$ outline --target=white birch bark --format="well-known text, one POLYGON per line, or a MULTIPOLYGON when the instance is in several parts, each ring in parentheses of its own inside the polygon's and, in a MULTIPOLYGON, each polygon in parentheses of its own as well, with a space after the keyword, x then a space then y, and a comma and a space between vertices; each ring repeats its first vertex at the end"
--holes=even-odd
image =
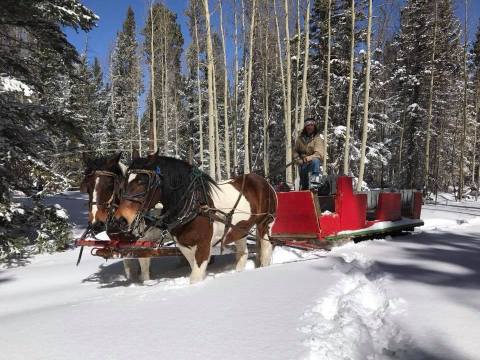
POLYGON ((362 134, 361 146, 360 165, 358 181, 357 186, 357 191, 361 191, 363 180, 365 164, 366 143, 367 139, 368 123, 369 99, 370 81, 370 75, 371 43, 372 10, 372 0, 369 0, 368 15, 367 40, 366 71, 365 82, 364 105, 363 123, 362 134))

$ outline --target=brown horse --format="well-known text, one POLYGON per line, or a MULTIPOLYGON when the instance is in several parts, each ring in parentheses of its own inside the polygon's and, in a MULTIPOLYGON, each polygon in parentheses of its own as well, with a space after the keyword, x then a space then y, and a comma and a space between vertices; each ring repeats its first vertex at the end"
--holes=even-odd
MULTIPOLYGON (((88 220, 89 226, 96 232, 103 230, 110 221, 114 212, 114 205, 118 204, 120 191, 124 183, 127 167, 120 162, 121 153, 110 157, 105 157, 94 159, 89 159, 84 155, 84 160, 86 167, 84 178, 80 186, 80 191, 88 193, 89 197, 88 208, 89 206, 88 220)), ((150 279, 149 269, 150 267, 150 258, 142 258, 138 260, 140 270, 140 274, 135 274, 136 259, 124 259, 123 263, 126 276, 128 280, 132 280, 138 276, 140 281, 145 281, 150 279)))
POLYGON ((219 243, 223 245, 235 242, 236 248, 236 270, 244 270, 248 257, 246 238, 252 228, 256 225, 257 239, 257 266, 267 266, 271 263, 272 246, 269 237, 276 210, 277 200, 275 192, 265 179, 255 174, 249 174, 218 184, 207 175, 184 161, 154 154, 144 158, 138 158, 133 161, 127 172, 128 182, 115 216, 121 227, 130 231, 135 231, 136 226, 150 209, 160 203, 163 207, 163 212, 159 220, 169 230, 176 242, 179 249, 189 262, 191 269, 190 282, 194 283, 204 278, 211 254, 211 247, 219 243))

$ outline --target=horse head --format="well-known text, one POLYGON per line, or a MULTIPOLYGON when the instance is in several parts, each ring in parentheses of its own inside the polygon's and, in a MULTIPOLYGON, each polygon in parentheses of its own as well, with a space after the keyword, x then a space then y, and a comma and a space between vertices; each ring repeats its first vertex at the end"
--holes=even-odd
POLYGON ((93 228, 99 230, 108 222, 113 210, 113 206, 119 197, 125 174, 126 167, 120 161, 121 153, 112 156, 90 159, 84 155, 84 160, 86 167, 83 179, 80 186, 80 191, 89 194, 89 209, 88 222, 93 228))
MULTIPOLYGON (((191 165, 184 161, 170 157, 160 156, 156 153, 143 158, 134 159, 127 172, 127 180, 124 193, 115 214, 115 218, 122 230, 132 232, 143 220, 144 215, 154 207, 161 205, 165 221, 176 218, 180 211, 185 208, 185 203, 191 200, 192 193, 197 190, 194 177, 197 172, 202 177, 207 175, 200 172, 191 165)), ((206 192, 210 193, 210 181, 207 179, 206 192)))

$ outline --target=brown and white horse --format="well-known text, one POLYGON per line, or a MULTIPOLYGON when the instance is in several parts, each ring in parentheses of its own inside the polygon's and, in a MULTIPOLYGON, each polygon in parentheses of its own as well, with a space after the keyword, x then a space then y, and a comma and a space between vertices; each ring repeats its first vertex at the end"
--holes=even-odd
POLYGON ((186 162, 176 159, 153 154, 145 158, 135 159, 127 171, 128 180, 125 191, 114 217, 124 228, 128 226, 128 231, 134 231, 135 225, 148 210, 160 203, 163 207, 162 221, 165 227, 169 229, 179 249, 188 261, 191 267, 190 283, 194 283, 204 279, 211 254, 212 247, 218 243, 226 244, 236 243, 236 268, 239 272, 244 269, 248 258, 247 236, 254 226, 256 226, 257 266, 267 266, 271 263, 272 245, 269 239, 278 201, 275 192, 265 179, 255 174, 247 174, 222 183, 217 184, 207 175, 186 162))
MULTIPOLYGON (((80 186, 80 191, 89 194, 89 205, 88 222, 90 227, 97 232, 103 230, 113 215, 114 209, 114 204, 117 204, 119 200, 119 193, 124 184, 127 167, 120 162, 121 153, 111 157, 107 157, 92 159, 87 158, 84 153, 84 160, 86 167, 84 178, 80 186)), ((138 260, 140 271, 140 275, 135 272, 137 259, 124 259, 123 263, 126 276, 128 280, 133 280, 138 277, 140 281, 146 281, 150 279, 150 258, 139 258, 138 260)))

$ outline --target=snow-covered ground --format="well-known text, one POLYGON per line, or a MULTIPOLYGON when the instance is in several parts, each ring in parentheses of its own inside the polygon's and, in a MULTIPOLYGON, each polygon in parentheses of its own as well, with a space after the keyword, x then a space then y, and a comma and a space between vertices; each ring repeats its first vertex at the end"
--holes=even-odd
MULTIPOLYGON (((480 211, 474 203, 464 203, 470 208, 455 208, 451 206, 425 206, 422 214, 426 225, 410 235, 345 245, 330 252, 304 252, 282 248, 275 249, 273 266, 254 270, 252 264, 242 273, 233 272, 233 258, 229 255, 218 257, 210 267, 207 281, 192 286, 188 284, 189 269, 174 258, 153 259, 152 268, 153 280, 143 285, 130 284, 125 280, 121 261, 106 262, 85 252, 80 266, 75 266, 78 250, 34 257, 24 266, 0 269, 0 359, 242 359, 433 359, 456 360, 480 358, 480 211)), ((73 192, 52 200, 65 206, 76 224, 75 233, 80 234, 86 212, 85 199, 77 193, 73 192)))

